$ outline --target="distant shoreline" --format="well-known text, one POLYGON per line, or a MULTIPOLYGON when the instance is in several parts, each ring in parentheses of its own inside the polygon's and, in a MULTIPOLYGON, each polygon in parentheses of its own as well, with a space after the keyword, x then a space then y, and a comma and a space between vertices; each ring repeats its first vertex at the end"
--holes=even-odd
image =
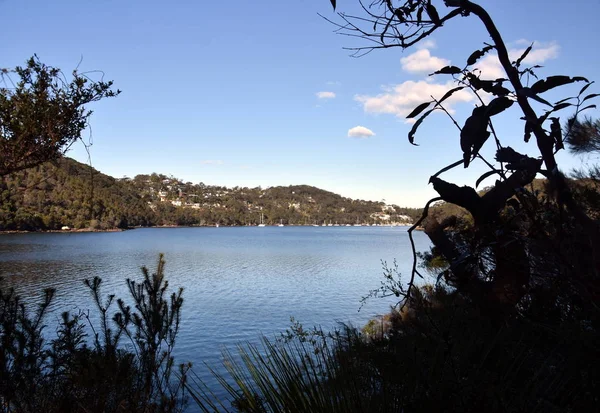
MULTIPOLYGON (((259 227, 256 225, 218 225, 220 226, 212 225, 180 226, 175 225, 165 225, 161 226, 133 227, 123 229, 119 228, 105 229, 91 229, 87 228, 83 229, 57 230, 8 230, 4 231, 0 230, 0 235, 38 233, 100 233, 121 232, 144 228, 155 228, 159 229, 178 228, 209 228, 228 227, 226 228, 259 227)), ((379 227, 400 227, 411 226, 411 224, 406 224, 404 225, 388 225, 376 226, 379 227)), ((285 225, 285 227, 314 227, 314 225, 285 225)), ((316 226, 319 228, 331 228, 328 226, 316 226)), ((278 225, 267 225, 267 227, 278 227, 278 225)), ((344 225, 340 225, 337 228, 347 227, 344 225)), ((361 227, 372 227, 374 226, 359 226, 361 227)), ((353 225, 352 228, 357 227, 353 225)), ((417 228, 419 231, 421 228, 417 228)))

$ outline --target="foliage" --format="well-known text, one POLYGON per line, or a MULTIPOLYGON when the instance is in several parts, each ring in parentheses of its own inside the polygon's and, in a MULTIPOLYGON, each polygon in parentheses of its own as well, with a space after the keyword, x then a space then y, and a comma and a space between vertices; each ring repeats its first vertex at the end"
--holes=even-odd
MULTIPOLYGON (((443 27, 451 19, 473 15, 484 24, 493 42, 470 54, 464 67, 446 66, 433 75, 451 75, 458 85, 444 96, 419 105, 408 117, 417 119, 407 137, 414 144, 419 125, 436 109, 447 113, 459 131, 461 159, 433 174, 430 181, 440 196, 428 202, 411 231, 422 224, 434 247, 425 256, 427 270, 440 272, 436 286, 416 287, 415 276, 419 276, 416 253, 407 287, 394 266, 384 268, 384 282, 372 295, 394 295, 400 298, 401 309, 367 325, 363 335, 351 329, 337 335, 314 334, 307 343, 305 331, 296 327, 298 342, 289 342, 281 347, 265 341, 262 348, 251 346, 240 348, 241 365, 231 353, 226 353, 229 377, 217 376, 234 400, 233 411, 272 412, 295 411, 335 411, 339 404, 344 411, 403 412, 455 411, 530 412, 590 411, 597 408, 600 358, 599 338, 600 256, 595 252, 600 242, 597 168, 573 183, 559 171, 555 156, 565 142, 586 152, 593 148, 598 125, 591 121, 577 122, 577 114, 591 107, 587 101, 597 96, 586 91, 593 83, 582 77, 558 75, 537 80, 537 67, 526 67, 524 62, 533 45, 512 62, 502 38, 486 10, 468 0, 445 0, 451 11, 443 16, 431 0, 377 0, 363 7, 364 16, 339 15, 343 22, 336 25, 343 34, 369 39, 374 45, 353 49, 358 55, 389 47, 410 47, 443 27), (493 118, 501 113, 520 108, 525 142, 534 136, 541 159, 516 152, 495 133, 493 118), (457 90, 468 89, 481 101, 461 126, 444 107, 444 101, 457 90), (459 187, 438 177, 459 164, 467 168, 474 162, 483 162, 491 169, 472 186, 459 187), (479 58, 495 50, 507 78, 485 79, 474 66, 479 58), (579 82, 577 93, 551 104, 544 95, 549 90, 579 82), (479 150, 492 139, 497 148, 495 160, 484 159, 479 150), (498 178, 494 185, 479 193, 474 188, 491 175, 498 178), (569 108, 575 112, 563 129, 557 113, 569 108), (531 103, 546 105, 539 116, 531 103), (309 380, 311 386, 294 386, 309 380), (536 182, 538 174, 547 178, 536 182), (320 363, 306 362, 316 357, 320 363), (493 96, 485 101, 483 93, 493 96)), ((207 412, 215 410, 201 387, 195 399, 207 412)))
POLYGON ((89 103, 116 96, 121 92, 112 90, 113 81, 93 81, 85 74, 74 70, 70 82, 60 70, 42 63, 36 55, 29 59, 24 67, 17 67, 13 70, 1 69, 0 74, 3 85, 0 89, 0 177, 9 174, 57 159, 65 153, 72 144, 80 138, 82 132, 87 126, 92 112, 85 108, 89 103), (11 75, 16 75, 17 79, 13 80, 11 75))
POLYGON ((0 289, 0 412, 181 412, 185 406, 184 387, 189 366, 180 365, 177 379, 173 377, 174 361, 172 353, 179 327, 180 314, 183 301, 181 289, 169 297, 166 293, 169 284, 164 277, 164 261, 161 255, 156 273, 152 274, 143 267, 143 281, 126 280, 135 305, 133 310, 120 299, 116 300, 118 310, 111 315, 110 310, 115 301, 114 295, 103 298, 100 290, 102 279, 84 280, 92 295, 100 321, 95 325, 87 311, 74 315, 65 312, 57 329, 57 337, 48 343, 45 339, 43 320, 53 300, 55 290, 46 290, 36 312, 31 312, 13 289, 0 289), (127 348, 123 342, 124 338, 130 339, 127 348), (87 332, 86 325, 91 329, 91 334, 87 332))
POLYGON ((63 158, 55 163, 48 163, 5 177, 0 182, 0 230, 55 230, 61 227, 103 229, 161 225, 254 225, 260 222, 261 212, 265 223, 291 225, 337 223, 341 225, 359 222, 370 223, 384 223, 415 219, 420 215, 421 209, 403 208, 378 202, 348 199, 336 194, 306 185, 266 188, 226 187, 187 183, 175 178, 159 174, 139 175, 134 178, 116 179, 101 173, 88 166, 67 158, 63 158))
POLYGON ((393 311, 382 320, 370 323, 362 331, 346 326, 330 334, 318 329, 306 330, 296 323, 283 339, 275 342, 263 337, 260 345, 247 344, 239 347, 237 353, 224 352, 225 374, 214 373, 229 395, 232 404, 214 398, 203 383, 197 380, 190 382, 192 396, 203 412, 227 411, 234 412, 427 412, 443 410, 449 412, 543 412, 588 411, 598 403, 598 364, 600 355, 597 330, 582 329, 554 318, 559 313, 551 311, 553 305, 550 300, 536 302, 529 307, 527 317, 510 318, 500 323, 491 323, 488 315, 481 307, 475 306, 462 294, 439 287, 426 286, 415 290, 412 301, 400 311, 393 311))

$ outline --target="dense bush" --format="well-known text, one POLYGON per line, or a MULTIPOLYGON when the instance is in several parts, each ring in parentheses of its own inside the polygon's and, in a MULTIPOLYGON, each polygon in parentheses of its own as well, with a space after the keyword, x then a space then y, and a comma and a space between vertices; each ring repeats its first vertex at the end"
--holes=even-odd
POLYGON ((100 289, 102 282, 100 278, 85 281, 95 302, 99 323, 95 326, 88 313, 71 314, 64 312, 55 338, 47 342, 43 322, 54 295, 53 289, 46 290, 41 304, 33 312, 11 288, 7 289, 0 284, 0 412, 179 412, 185 408, 184 386, 189 365, 179 365, 177 372, 172 354, 179 327, 180 314, 183 301, 181 290, 168 296, 168 283, 164 277, 164 261, 161 255, 155 274, 150 274, 146 268, 142 268, 143 277, 142 281, 126 280, 135 309, 113 295, 103 298, 100 289), (112 305, 118 306, 111 315, 112 305))

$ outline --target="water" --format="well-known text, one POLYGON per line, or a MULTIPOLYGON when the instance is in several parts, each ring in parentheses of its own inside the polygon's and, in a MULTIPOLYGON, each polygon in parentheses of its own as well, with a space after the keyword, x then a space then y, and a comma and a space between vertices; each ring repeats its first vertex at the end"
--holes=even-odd
MULTIPOLYGON (((203 367, 203 361, 213 366, 220 365, 222 349, 246 341, 256 341, 260 334, 273 338, 290 326, 291 315, 306 327, 319 325, 326 329, 334 327, 337 322, 349 322, 359 327, 374 316, 388 311, 393 299, 370 299, 359 313, 360 298, 379 286, 382 279, 382 260, 391 263, 396 258, 402 275, 408 277, 412 263, 412 255, 406 227, 248 227, 188 228, 146 229, 109 233, 73 233, 13 234, 0 236, 0 275, 31 301, 46 287, 56 287, 57 293, 48 324, 53 325, 62 311, 93 308, 93 302, 82 280, 98 275, 103 279, 103 292, 127 297, 125 278, 141 278, 140 266, 155 267, 159 252, 165 254, 167 277, 172 287, 184 287, 184 303, 181 330, 176 347, 177 361, 193 361, 198 373, 212 386, 216 383, 203 367)), ((422 232, 414 232, 417 249, 424 252, 431 244, 422 232)))

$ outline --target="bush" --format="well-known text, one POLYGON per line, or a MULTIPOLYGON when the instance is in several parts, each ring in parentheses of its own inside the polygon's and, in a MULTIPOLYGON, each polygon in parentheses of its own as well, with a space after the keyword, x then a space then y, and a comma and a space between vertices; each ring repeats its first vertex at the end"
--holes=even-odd
POLYGON ((0 283, 0 412, 179 412, 185 407, 184 386, 189 365, 180 365, 177 378, 173 377, 174 361, 172 353, 178 331, 182 304, 182 289, 167 296, 168 283, 164 277, 164 261, 161 254, 156 272, 152 274, 144 267, 142 281, 126 280, 134 303, 134 310, 120 299, 116 299, 117 309, 111 316, 109 311, 115 302, 114 294, 103 298, 100 290, 102 279, 85 280, 99 313, 99 325, 94 326, 88 312, 74 315, 64 312, 55 338, 49 342, 45 341, 43 320, 54 297, 54 289, 45 290, 41 304, 32 313, 12 288, 4 289, 0 283), (124 338, 128 338, 131 350, 126 350, 122 344, 124 338), (90 328, 92 334, 87 333, 86 325, 90 328))

